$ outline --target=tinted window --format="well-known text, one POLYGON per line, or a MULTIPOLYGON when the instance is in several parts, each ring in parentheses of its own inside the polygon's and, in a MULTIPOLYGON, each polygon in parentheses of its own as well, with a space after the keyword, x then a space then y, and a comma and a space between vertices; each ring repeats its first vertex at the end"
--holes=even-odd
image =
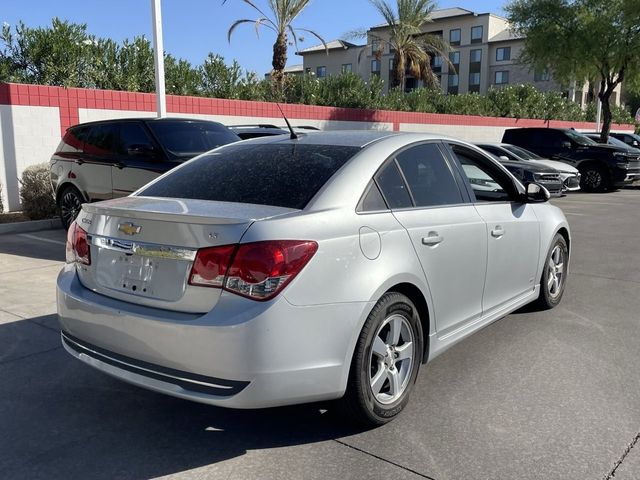
POLYGON ((148 147, 152 147, 153 143, 146 132, 143 126, 139 123, 128 122, 120 125, 120 141, 118 147, 119 153, 126 154, 128 153, 129 149, 133 148, 148 147))
POLYGON ((118 140, 118 127, 113 124, 98 124, 90 127, 84 146, 85 153, 101 156, 113 154, 118 140))
POLYGON ((168 152, 169 156, 174 158, 185 157, 190 158, 215 148, 219 146, 238 141, 239 137, 220 124, 201 122, 188 122, 152 121, 147 124, 158 140, 168 152))
POLYGON ((371 182, 368 186, 363 196, 357 209, 358 212, 371 212, 376 211, 387 210, 388 208, 375 182, 371 182))
POLYGON ((218 152, 208 154, 185 164, 156 183, 143 190, 140 195, 149 196, 196 199, 269 205, 300 209, 304 207, 333 174, 350 158, 359 151, 358 147, 327 145, 287 144, 231 145, 218 152))
POLYGON ((425 144, 407 149, 397 156, 397 160, 407 182, 416 206, 422 207, 462 203, 463 199, 449 166, 437 145, 433 144, 425 144))
POLYGON ((391 208, 406 208, 414 206, 405 184, 395 162, 395 160, 387 163, 377 175, 376 180, 386 200, 387 205, 391 208))
POLYGON ((81 152, 86 135, 87 129, 86 127, 73 127, 66 132, 58 149, 61 152, 70 153, 81 152))
POLYGON ((491 165, 488 160, 483 158, 475 152, 466 148, 456 145, 451 145, 453 151, 460 163, 474 193, 477 201, 510 201, 510 196, 508 192, 511 188, 509 178, 496 167, 491 165))

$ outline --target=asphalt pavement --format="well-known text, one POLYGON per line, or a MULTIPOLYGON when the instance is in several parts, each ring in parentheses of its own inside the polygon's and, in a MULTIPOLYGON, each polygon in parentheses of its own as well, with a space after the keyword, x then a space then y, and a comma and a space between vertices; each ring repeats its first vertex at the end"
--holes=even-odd
POLYGON ((630 480, 640 478, 640 220, 640 188, 604 194, 573 194, 553 202, 565 211, 573 232, 570 275, 562 304, 552 311, 536 312, 526 308, 488 326, 422 368, 409 405, 402 415, 386 426, 365 431, 350 426, 327 405, 307 405, 267 410, 235 411, 187 402, 136 388, 99 373, 71 358, 61 347, 55 311, 55 279, 64 259, 64 233, 60 230, 0 236, 0 479, 140 479, 144 478, 321 479, 602 479, 630 480))

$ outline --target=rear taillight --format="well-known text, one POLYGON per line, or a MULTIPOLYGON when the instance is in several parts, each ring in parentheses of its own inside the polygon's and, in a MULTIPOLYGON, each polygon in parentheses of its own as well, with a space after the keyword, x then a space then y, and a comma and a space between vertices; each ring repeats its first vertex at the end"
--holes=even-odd
POLYGON ((73 263, 77 262, 86 265, 91 265, 90 250, 87 233, 87 232, 78 226, 76 222, 73 222, 69 228, 67 235, 66 250, 66 259, 67 263, 73 263))
POLYGON ((316 252, 318 247, 317 243, 312 241, 280 240, 207 248, 199 250, 193 265, 189 280, 190 285, 223 288, 228 291, 256 300, 268 300, 276 295, 298 274, 316 252))

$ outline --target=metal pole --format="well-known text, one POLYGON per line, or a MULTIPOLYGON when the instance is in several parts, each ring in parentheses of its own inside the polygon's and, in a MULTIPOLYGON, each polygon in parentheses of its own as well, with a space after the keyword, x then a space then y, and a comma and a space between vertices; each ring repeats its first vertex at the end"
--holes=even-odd
POLYGON ((164 64, 164 55, 162 31, 161 0, 151 0, 153 29, 153 40, 155 67, 156 101, 157 101, 157 113, 158 117, 166 117, 166 111, 165 83, 164 64))
POLYGON ((600 132, 601 117, 602 109, 602 103, 599 97, 598 98, 597 104, 596 121, 596 132, 600 132))

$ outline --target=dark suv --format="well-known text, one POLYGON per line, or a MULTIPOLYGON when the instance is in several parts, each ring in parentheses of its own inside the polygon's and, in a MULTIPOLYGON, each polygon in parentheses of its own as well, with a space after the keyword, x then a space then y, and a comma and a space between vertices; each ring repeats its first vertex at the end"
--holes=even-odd
POLYGON ((542 157, 560 161, 576 167, 581 173, 581 189, 588 192, 608 190, 612 188, 628 185, 640 179, 640 162, 639 155, 614 146, 599 144, 572 129, 536 128, 519 128, 506 130, 503 136, 502 142, 516 145, 532 151, 542 157))
POLYGON ((162 174, 193 157, 221 145, 239 141, 239 137, 221 124, 212 121, 172 118, 156 119, 128 119, 101 121, 76 125, 68 129, 50 161, 51 179, 65 229, 75 219, 82 203, 109 199, 128 195, 162 174))

